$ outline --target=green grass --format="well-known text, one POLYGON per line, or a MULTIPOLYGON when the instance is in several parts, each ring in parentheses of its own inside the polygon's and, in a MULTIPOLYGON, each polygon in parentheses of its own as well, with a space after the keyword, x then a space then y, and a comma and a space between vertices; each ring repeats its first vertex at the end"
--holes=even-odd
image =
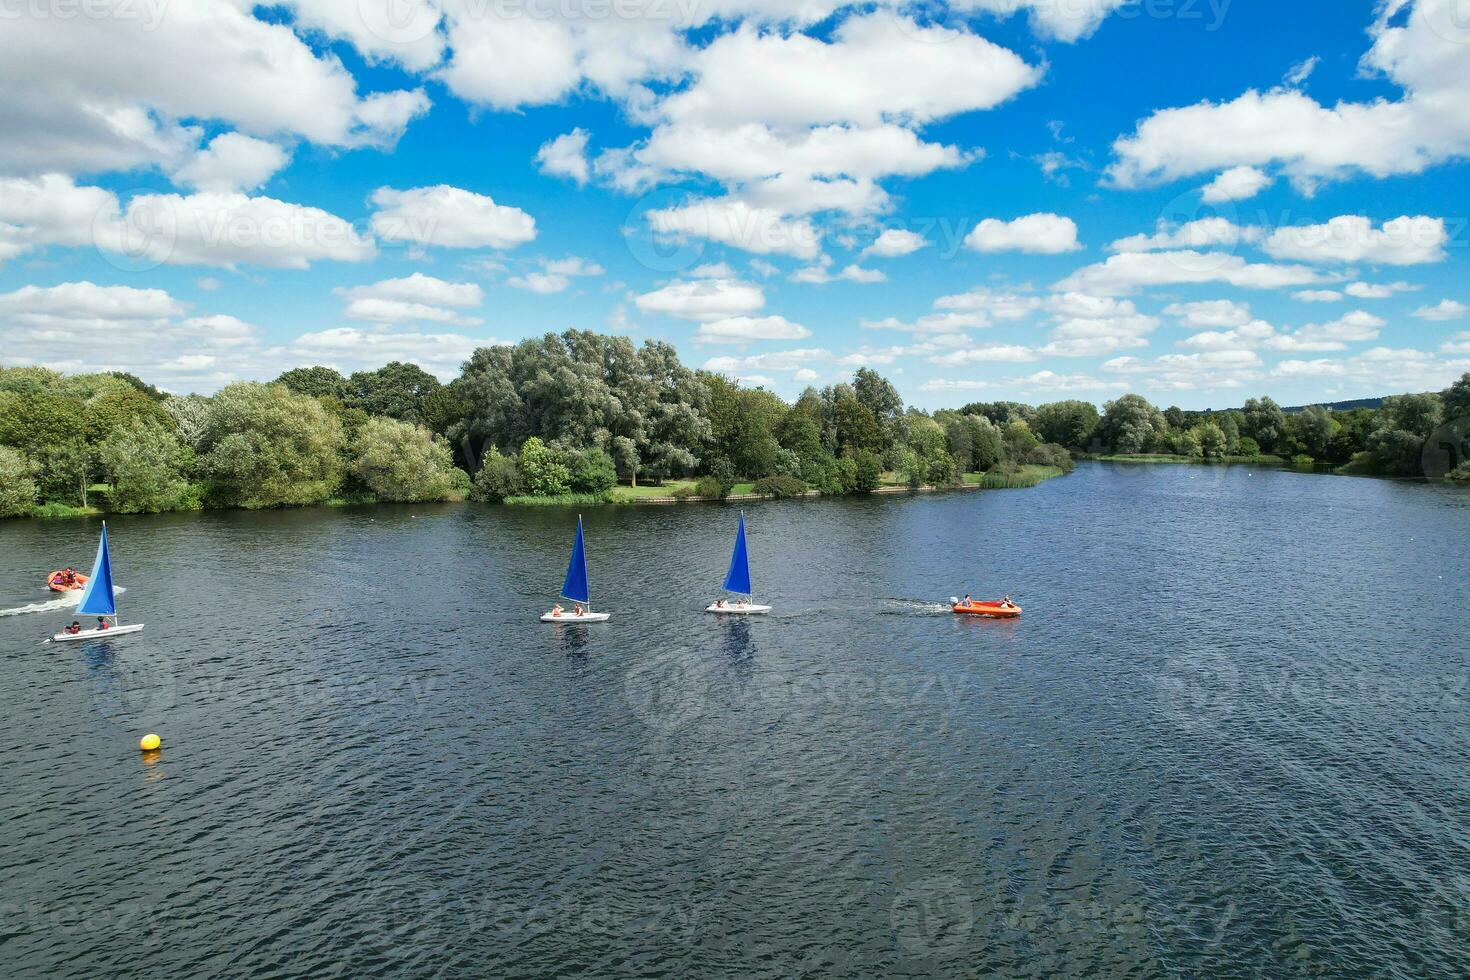
POLYGON ((660 485, 642 484, 636 487, 622 486, 615 487, 611 492, 630 500, 666 497, 673 496, 675 491, 681 487, 694 488, 695 480, 671 480, 660 485))
POLYGON ((567 494, 552 496, 515 496, 506 498, 504 503, 508 505, 533 506, 576 506, 631 502, 630 498, 622 498, 616 495, 617 491, 610 491, 608 495, 590 494, 567 494))
POLYGON ((101 515, 102 511, 94 507, 80 507, 53 502, 44 504, 36 505, 30 510, 30 516, 46 518, 65 518, 101 515))
POLYGON ((969 485, 978 486, 985 489, 1022 489, 1034 487, 1047 480, 1064 475, 1063 471, 1056 467, 1026 464, 1019 467, 1015 474, 993 473, 975 473, 965 474, 965 482, 969 485))

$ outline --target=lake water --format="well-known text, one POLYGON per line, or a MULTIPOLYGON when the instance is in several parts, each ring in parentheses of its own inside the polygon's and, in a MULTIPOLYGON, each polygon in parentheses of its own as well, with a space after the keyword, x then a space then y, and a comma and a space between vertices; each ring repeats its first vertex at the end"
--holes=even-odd
MULTIPOLYGON (((755 588, 777 611, 759 622, 721 621, 700 611, 718 593, 736 521, 731 507, 586 509, 593 602, 615 616, 601 627, 537 623, 563 578, 574 512, 456 505, 121 517, 109 521, 124 621, 147 622, 146 632, 101 645, 39 645, 70 618, 64 610, 1 616, 0 975, 635 975, 672 976, 1464 975, 1470 971, 1470 493, 1451 488, 1254 469, 1090 464, 1033 490, 747 505, 755 588), (945 598, 1011 593, 1027 610, 1020 623, 959 619, 945 598), (153 760, 135 748, 149 730, 165 741, 153 760)), ((31 604, 48 569, 91 562, 96 521, 0 522, 0 607, 31 604)))

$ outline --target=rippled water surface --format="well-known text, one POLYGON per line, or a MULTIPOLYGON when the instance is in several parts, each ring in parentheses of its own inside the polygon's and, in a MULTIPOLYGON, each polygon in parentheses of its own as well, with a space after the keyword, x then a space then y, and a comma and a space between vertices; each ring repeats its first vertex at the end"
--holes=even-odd
MULTIPOLYGON (((459 505, 115 518, 109 522, 124 618, 148 629, 110 643, 61 647, 38 642, 70 619, 65 609, 0 616, 3 788, 0 798, 0 975, 650 975, 659 976, 936 975, 1464 975, 1470 971, 1470 494, 1430 486, 1258 470, 1090 465, 1034 490, 748 506, 756 589, 777 613, 756 622, 719 621, 701 612, 722 579, 736 514, 723 506, 586 510, 594 603, 615 616, 602 627, 547 626, 536 621, 560 583, 575 513, 459 505), (944 599, 1010 593, 1027 608, 1021 623, 959 620, 944 599), (165 741, 153 760, 135 748, 148 730, 165 741)), ((46 570, 91 561, 95 521, 0 522, 0 608, 38 603, 46 570)))

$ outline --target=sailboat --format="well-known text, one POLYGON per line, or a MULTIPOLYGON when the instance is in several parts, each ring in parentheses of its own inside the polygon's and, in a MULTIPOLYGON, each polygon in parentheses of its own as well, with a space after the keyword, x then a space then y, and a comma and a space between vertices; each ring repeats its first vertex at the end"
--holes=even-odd
POLYGON ((563 586, 560 594, 564 598, 577 604, 583 609, 582 613, 559 611, 559 606, 539 618, 544 622, 573 623, 600 622, 608 620, 611 614, 591 612, 590 596, 586 563, 582 519, 579 514, 576 535, 563 586))
POLYGON ((54 635, 52 640, 62 642, 112 637, 142 631, 144 624, 119 625, 108 543, 107 529, 104 521, 94 566, 77 610, 78 615, 88 615, 102 617, 108 624, 106 628, 83 630, 75 633, 65 632, 54 635))
POLYGON ((750 573, 744 516, 743 511, 740 515, 737 533, 728 571, 723 584, 724 589, 744 597, 733 602, 720 600, 706 608, 707 612, 719 614, 745 615, 771 612, 771 606, 754 604, 750 573))

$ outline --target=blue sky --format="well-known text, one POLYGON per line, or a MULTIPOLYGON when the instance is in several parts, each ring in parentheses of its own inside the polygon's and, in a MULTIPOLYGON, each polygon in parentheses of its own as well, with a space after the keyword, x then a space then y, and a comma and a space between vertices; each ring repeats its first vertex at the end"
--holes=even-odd
POLYGON ((1134 389, 1165 405, 1223 406, 1263 392, 1293 404, 1441 387, 1470 366, 1465 159, 1470 147, 1470 14, 1458 0, 1262 3, 1249 0, 970 0, 955 4, 845 6, 833 0, 307 0, 265 8, 218 0, 113 0, 87 9, 36 0, 14 7, 0 33, 0 363, 131 370, 174 391, 205 390, 315 362, 348 371, 408 358, 447 378, 473 347, 574 327, 673 341, 685 359, 793 395, 869 364, 891 377, 911 403, 930 408, 979 400, 1107 399, 1134 389))

